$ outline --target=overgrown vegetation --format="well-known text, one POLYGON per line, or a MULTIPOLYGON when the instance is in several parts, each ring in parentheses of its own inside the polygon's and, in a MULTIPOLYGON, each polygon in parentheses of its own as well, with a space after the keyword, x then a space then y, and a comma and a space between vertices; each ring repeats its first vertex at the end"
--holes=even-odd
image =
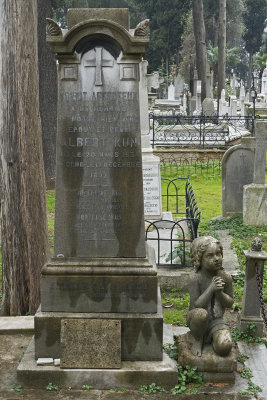
POLYGON ((20 384, 14 383, 12 387, 14 392, 18 393, 22 391, 23 389, 23 388, 20 384))
POLYGON ((55 384, 54 384, 51 382, 49 382, 45 389, 48 391, 59 391, 59 386, 55 384))
POLYGON ((142 392, 151 394, 155 394, 160 392, 164 392, 165 390, 165 389, 159 386, 155 383, 151 383, 150 385, 142 385, 139 387, 139 391, 142 392))
POLYGON ((197 367, 193 367, 189 366, 183 367, 182 366, 178 364, 177 369, 178 367, 178 383, 172 390, 171 388, 171 393, 176 395, 184 393, 197 393, 197 387, 203 385, 203 381, 201 373, 197 371, 197 367))
POLYGON ((189 294, 182 294, 178 289, 174 288, 169 292, 163 292, 162 295, 163 315, 164 323, 179 326, 186 326, 186 315, 188 311, 189 305, 189 294))
POLYGON ((255 335, 256 330, 256 326, 254 322, 249 322, 243 331, 238 330, 240 329, 234 328, 232 331, 232 338, 234 342, 243 341, 249 343, 261 343, 266 345, 267 347, 267 338, 262 338, 255 335))
MULTIPOLYGON (((177 364, 178 374, 178 381, 174 388, 171 389, 170 392, 175 395, 179 395, 185 393, 196 393, 198 392, 197 388, 203 384, 202 374, 197 371, 197 367, 193 367, 189 366, 183 367, 181 365, 177 364)), ((138 391, 150 394, 155 394, 160 392, 164 392, 165 390, 164 388, 159 386, 155 383, 151 383, 150 385, 141 385, 138 391)), ((172 356, 177 355, 177 350, 176 345, 172 346, 172 356), (174 354, 174 348, 176 349, 174 354)), ((170 356, 169 349, 167 351, 170 356)), ((176 356, 175 361, 177 362, 177 357, 176 356)))

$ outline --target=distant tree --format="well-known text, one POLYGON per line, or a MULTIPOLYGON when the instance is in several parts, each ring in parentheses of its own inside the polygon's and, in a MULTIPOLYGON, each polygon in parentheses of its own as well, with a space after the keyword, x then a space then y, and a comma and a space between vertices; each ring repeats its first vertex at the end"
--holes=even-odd
POLYGON ((251 77, 252 73, 253 57, 259 50, 261 46, 262 42, 262 37, 266 16, 267 0, 245 0, 245 10, 243 16, 244 21, 245 29, 243 36, 245 43, 245 48, 249 55, 249 65, 248 78, 247 82, 249 87, 251 87, 251 77))
MULTIPOLYGON (((238 69, 238 65, 240 61, 240 54, 241 50, 240 47, 236 47, 229 49, 226 47, 225 51, 226 65, 226 70, 229 75, 231 70, 231 69, 235 68, 238 69)), ((207 55, 208 61, 214 72, 214 86, 217 85, 218 81, 218 47, 213 47, 212 48, 210 44, 207 47, 207 55)))
POLYGON ((262 77, 263 72, 266 67, 267 63, 267 53, 264 53, 262 54, 259 53, 255 55, 254 60, 254 66, 259 69, 259 76, 260 82, 262 77))
POLYGON ((229 49, 243 45, 243 41, 242 36, 244 29, 243 15, 244 9, 244 0, 226 0, 226 11, 227 15, 226 26, 226 42, 229 49))
POLYGON ((131 27, 135 27, 145 16, 141 13, 138 6, 134 2, 134 0, 51 0, 53 9, 54 19, 65 29, 67 25, 67 10, 70 8, 129 8, 130 13, 130 17, 131 27))
POLYGON ((196 63, 198 74, 198 78, 202 81, 201 92, 201 100, 203 101, 206 96, 206 72, 207 60, 206 41, 206 37, 204 20, 203 11, 203 0, 193 0, 192 5, 193 3, 193 20, 194 32, 196 48, 196 63))
POLYGON ((191 0, 134 0, 135 4, 139 6, 141 11, 145 14, 146 18, 150 18, 150 30, 151 34, 149 47, 146 56, 149 62, 148 67, 149 72, 156 70, 164 63, 166 72, 168 73, 170 63, 175 61, 182 43, 181 39, 185 29, 188 16, 191 9, 191 0))
MULTIPOLYGON (((242 35, 244 27, 243 22, 242 14, 244 10, 244 0, 226 0, 226 11, 227 15, 226 28, 226 39, 228 47, 230 48, 239 46, 242 40, 242 35)), ((204 17, 206 33, 206 42, 211 44, 212 47, 217 47, 218 45, 219 12, 219 0, 203 0, 204 13, 204 17)))
POLYGON ((1 216, 2 285, 3 292, 2 309, 2 315, 22 315, 28 312, 34 315, 40 303, 40 273, 48 254, 48 240, 45 195, 45 183, 42 154, 41 133, 41 125, 39 113, 37 37, 37 2, 30 0, 0 0, 0 24, 1 46, 0 77, 1 104, 0 113, 0 166, 2 187, 1 216))
POLYGON ((130 22, 131 28, 135 28, 138 22, 146 18, 150 18, 150 30, 151 34, 149 47, 145 57, 148 59, 148 71, 151 72, 161 67, 163 62, 168 75, 169 64, 171 59, 175 59, 181 45, 181 38, 185 28, 188 14, 191 9, 191 0, 51 0, 55 19, 64 27, 66 27, 66 17, 68 8, 78 8, 82 7, 89 8, 129 8, 130 16, 130 22))
POLYGON ((179 71, 185 80, 186 82, 190 83, 190 88, 191 94, 193 91, 193 73, 196 62, 195 40, 193 30, 193 22, 192 11, 189 15, 183 36, 182 37, 182 47, 180 52, 180 56, 179 71))

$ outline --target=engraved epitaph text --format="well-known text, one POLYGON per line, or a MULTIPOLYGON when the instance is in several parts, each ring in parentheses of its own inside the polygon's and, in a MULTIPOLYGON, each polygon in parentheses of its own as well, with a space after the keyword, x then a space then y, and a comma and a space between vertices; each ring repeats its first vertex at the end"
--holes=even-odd
MULTIPOLYGON (((142 173, 138 81, 131 79, 121 79, 121 55, 117 59, 104 47, 98 46, 82 54, 80 62, 77 81, 60 80, 57 149, 57 183, 55 233, 55 256, 74 257, 145 257, 143 213, 142 173)), ((123 59, 123 66, 127 65, 127 60, 123 59)))

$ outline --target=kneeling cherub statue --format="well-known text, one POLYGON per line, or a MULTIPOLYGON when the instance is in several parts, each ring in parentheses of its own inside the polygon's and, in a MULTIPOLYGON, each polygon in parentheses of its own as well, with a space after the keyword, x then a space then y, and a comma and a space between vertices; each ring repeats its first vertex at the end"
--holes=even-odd
POLYGON ((233 301, 233 292, 231 275, 222 267, 223 251, 221 243, 213 237, 206 236, 197 238, 192 242, 191 249, 191 257, 195 271, 191 276, 189 291, 190 297, 190 309, 187 317, 187 321, 190 332, 188 338, 190 342, 191 353, 195 356, 201 356, 203 348, 205 344, 212 344, 214 352, 220 356, 226 356, 231 352, 232 346, 231 334, 227 325, 223 318, 224 314, 226 308, 231 308, 233 301))

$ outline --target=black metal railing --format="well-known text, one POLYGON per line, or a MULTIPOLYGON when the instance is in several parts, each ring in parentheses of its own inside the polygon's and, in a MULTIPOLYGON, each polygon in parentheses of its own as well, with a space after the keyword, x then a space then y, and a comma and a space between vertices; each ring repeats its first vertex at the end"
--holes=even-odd
POLYGON ((188 178, 179 178, 169 179, 165 178, 161 180, 163 192, 162 197, 163 206, 165 210, 171 212, 175 220, 165 219, 154 221, 146 221, 147 224, 145 237, 148 242, 151 242, 156 251, 156 259, 157 265, 162 266, 182 267, 191 266, 189 251, 190 243, 198 236, 198 227, 201 219, 201 215, 192 186, 188 178))
POLYGON ((179 114, 171 115, 164 113, 160 114, 150 113, 151 141, 152 147, 159 146, 189 146, 205 148, 208 147, 222 147, 229 146, 231 142, 245 135, 251 135, 254 125, 253 116, 239 116, 233 117, 227 116, 207 116, 203 115, 195 116, 184 116, 179 114))
POLYGON ((199 209, 195 194, 192 186, 188 179, 187 181, 186 186, 186 215, 188 222, 188 226, 190 233, 191 241, 193 241, 197 236, 199 223, 201 218, 201 213, 199 209))
POLYGON ((182 215, 186 214, 185 207, 186 209, 186 186, 189 178, 177 178, 171 179, 165 178, 161 178, 162 185, 163 189, 166 183, 166 193, 162 193, 162 200, 165 210, 177 215, 182 215), (183 182, 186 181, 185 187, 180 187, 182 186, 176 184, 179 182, 183 182))
POLYGON ((202 174, 206 173, 214 175, 221 175, 222 162, 222 158, 224 153, 217 154, 217 156, 215 152, 216 158, 207 156, 203 157, 194 156, 186 155, 180 156, 182 155, 172 153, 170 152, 155 152, 154 154, 160 158, 160 166, 162 175, 177 176, 189 176, 193 174, 202 174))

